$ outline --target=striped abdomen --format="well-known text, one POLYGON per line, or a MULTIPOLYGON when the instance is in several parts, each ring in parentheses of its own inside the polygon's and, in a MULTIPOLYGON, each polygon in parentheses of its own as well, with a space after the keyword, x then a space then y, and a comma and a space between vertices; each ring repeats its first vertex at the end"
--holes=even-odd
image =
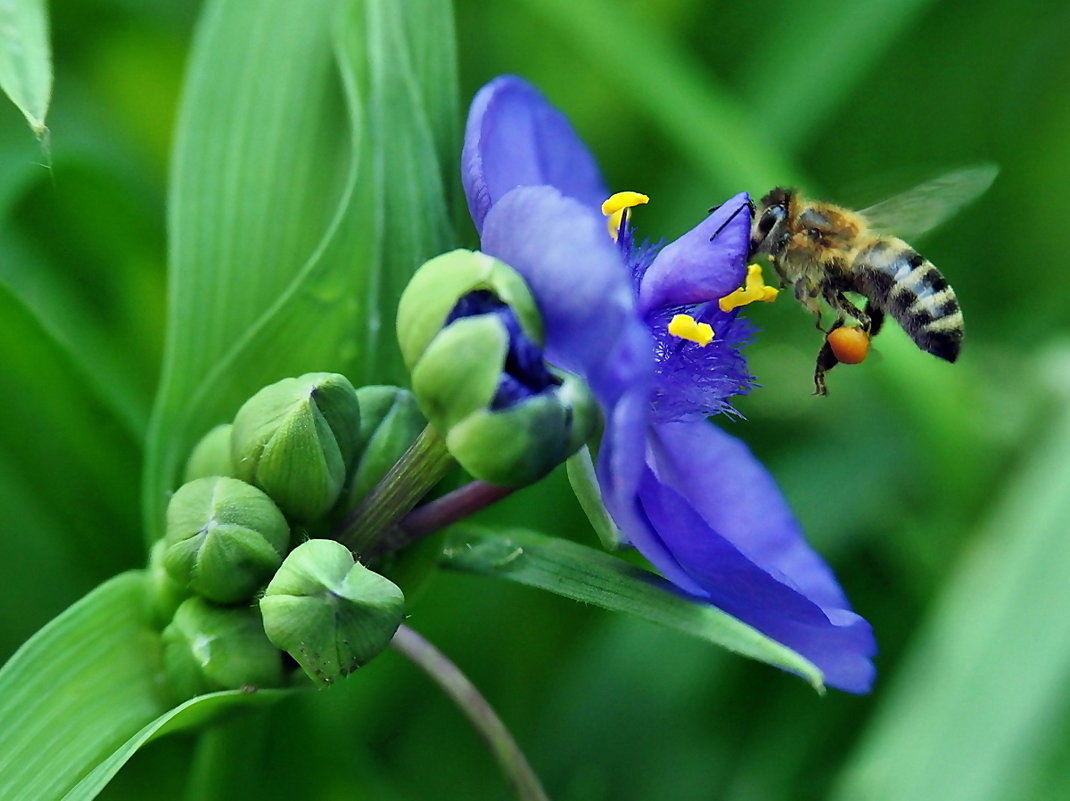
POLYGON ((963 318, 953 289, 933 265, 899 239, 886 238, 876 240, 858 252, 854 260, 852 272, 861 292, 897 321, 920 348, 950 362, 957 360, 964 332, 963 318))

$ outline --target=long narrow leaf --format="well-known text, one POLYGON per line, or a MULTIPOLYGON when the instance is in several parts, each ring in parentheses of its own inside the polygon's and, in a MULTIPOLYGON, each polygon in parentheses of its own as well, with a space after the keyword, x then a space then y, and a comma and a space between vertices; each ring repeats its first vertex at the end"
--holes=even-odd
POLYGON ((75 604, 28 641, 0 671, 0 798, 12 801, 48 801, 58 799, 139 729, 168 709, 159 684, 160 654, 159 639, 145 621, 146 584, 142 573, 132 572, 115 577, 75 604))
MULTIPOLYGON (((301 194, 323 190, 323 173, 334 175, 343 164, 331 217, 323 223, 285 196, 270 202, 247 193, 281 191, 280 187, 247 184, 271 157, 261 152, 263 137, 279 147, 294 131, 274 136, 235 120, 247 133, 222 158, 205 142, 194 155, 184 155, 181 143, 176 156, 178 171, 227 172, 230 158, 246 163, 246 173, 206 183, 201 189, 215 198, 203 208, 196 194, 184 195, 179 178, 173 198, 172 238, 189 240, 188 248, 219 250, 223 275, 216 276, 174 244, 172 287, 179 299, 173 302, 172 345, 150 439, 145 489, 149 530, 158 526, 163 505, 180 462, 198 436, 213 424, 229 418, 244 399, 269 381, 305 371, 328 369, 348 373, 358 384, 401 379, 393 336, 393 310, 403 283, 421 261, 447 247, 451 237, 436 142, 414 77, 411 47, 401 20, 414 9, 384 0, 334 4, 321 0, 314 7, 286 5, 269 24, 258 17, 271 15, 258 4, 256 27, 268 27, 273 37, 288 37, 290 24, 305 26, 318 16, 338 73, 334 78, 319 72, 305 76, 309 82, 337 80, 339 97, 319 111, 333 120, 318 137, 294 143, 295 151, 279 158, 306 160, 318 169, 301 173, 301 194), (305 260, 256 248, 273 278, 244 279, 238 274, 259 269, 242 250, 248 232, 218 227, 211 211, 222 204, 231 219, 259 213, 285 229, 298 217, 322 235, 305 260), (229 317, 228 305, 245 280, 257 285, 248 290, 271 300, 258 316, 242 321, 243 314, 229 317), (349 114, 347 125, 333 117, 339 106, 349 114), (214 333, 209 341, 196 327, 201 324, 214 333), (198 311, 181 308, 199 298, 198 311), (195 364, 185 361, 196 350, 195 364)), ((231 56, 219 48, 242 38, 248 14, 229 5, 208 18, 209 33, 203 33, 198 57, 211 64, 231 56), (216 28, 229 29, 230 37, 223 37, 216 28)), ((216 128, 221 111, 202 108, 219 88, 195 69, 187 115, 189 129, 216 128)), ((246 75, 276 114, 266 124, 289 129, 293 97, 260 86, 261 76, 246 75)), ((303 52, 292 57, 318 61, 322 54, 303 52)), ((233 99, 250 90, 228 86, 233 99)))
POLYGON ((653 574, 635 567, 624 561, 569 541, 523 530, 492 531, 463 526, 450 533, 442 559, 443 566, 454 570, 500 577, 613 611, 624 612, 715 644, 737 653, 797 673, 819 690, 823 687, 823 678, 819 669, 800 655, 765 636, 753 628, 709 605, 691 602, 673 593, 668 582, 653 574))
POLYGON ((45 0, 8 0, 0 4, 0 87, 22 112, 36 135, 43 136, 46 130, 45 119, 51 98, 52 82, 52 66, 49 42, 48 19, 45 0))
POLYGON ((147 724, 101 761, 67 793, 62 796, 62 801, 91 801, 140 748, 158 737, 198 726, 230 710, 274 703, 293 692, 285 690, 263 690, 253 693, 234 690, 205 695, 194 698, 165 712, 147 724))
POLYGON ((138 749, 156 737, 202 723, 231 708, 274 703, 290 691, 224 692, 201 696, 173 707, 165 693, 159 635, 147 620, 147 586, 143 572, 127 572, 105 583, 60 615, 24 645, 0 671, 0 798, 10 801, 86 801, 93 798, 138 749))
MULTIPOLYGON (((357 158, 353 95, 336 72, 331 27, 341 5, 335 0, 314 0, 300 5, 277 0, 253 4, 216 2, 206 6, 196 40, 180 116, 169 205, 170 267, 170 318, 163 376, 149 436, 144 491, 149 535, 158 527, 163 503, 182 459, 198 436, 214 423, 230 418, 242 400, 304 355, 307 369, 322 369, 320 344, 310 336, 278 342, 286 350, 256 359, 237 359, 255 326, 261 327, 282 305, 283 293, 296 291, 295 277, 310 271, 336 233, 354 188, 357 158)), ((318 296, 318 315, 302 321, 308 335, 346 315, 338 290, 334 296, 318 296)))

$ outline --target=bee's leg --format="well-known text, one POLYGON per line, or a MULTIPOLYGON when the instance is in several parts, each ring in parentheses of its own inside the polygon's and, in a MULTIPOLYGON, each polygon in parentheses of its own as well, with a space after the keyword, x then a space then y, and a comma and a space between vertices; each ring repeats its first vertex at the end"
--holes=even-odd
POLYGON ((835 367, 839 362, 827 340, 826 340, 817 357, 814 375, 815 395, 824 396, 828 395, 825 379, 825 373, 835 367))
POLYGON ((856 320, 862 329, 868 332, 871 324, 869 312, 870 305, 867 302, 867 310, 864 312, 856 306, 841 292, 836 292, 830 294, 827 298, 830 304, 844 317, 849 317, 856 320))
POLYGON ((815 327, 826 334, 826 330, 822 324, 821 289, 805 279, 802 279, 795 282, 794 287, 794 294, 797 300, 816 316, 815 327))
POLYGON ((782 289, 786 288, 790 283, 783 269, 778 260, 774 258, 770 258, 770 262, 777 274, 779 279, 779 287, 782 289))
POLYGON ((867 301, 866 312, 870 321, 867 333, 871 338, 877 335, 881 329, 885 318, 885 314, 883 310, 878 307, 871 301, 867 301))

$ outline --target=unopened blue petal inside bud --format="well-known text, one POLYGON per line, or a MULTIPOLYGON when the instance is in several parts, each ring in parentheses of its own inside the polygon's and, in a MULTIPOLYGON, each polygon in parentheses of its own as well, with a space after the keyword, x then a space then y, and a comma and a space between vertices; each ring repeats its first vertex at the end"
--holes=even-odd
POLYGON ((511 307, 506 304, 491 291, 482 289, 469 293, 461 298, 447 317, 446 326, 459 319, 482 315, 494 315, 508 335, 508 348, 498 387, 490 405, 492 412, 509 408, 533 396, 550 390, 560 383, 548 369, 543 359, 542 348, 527 336, 511 307))

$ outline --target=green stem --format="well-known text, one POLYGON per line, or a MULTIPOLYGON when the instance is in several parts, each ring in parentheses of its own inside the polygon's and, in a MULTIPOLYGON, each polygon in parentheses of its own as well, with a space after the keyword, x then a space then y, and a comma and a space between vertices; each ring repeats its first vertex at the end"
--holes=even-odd
POLYGON ((485 699, 461 671, 440 651, 409 627, 401 625, 392 640, 393 647, 426 672, 429 676, 462 710, 487 744, 506 776, 517 798, 523 801, 549 801, 537 777, 507 728, 485 699))
POLYGON ((442 479, 454 463, 440 434, 428 425, 402 456, 345 519, 341 525, 336 538, 359 556, 374 551, 379 540, 413 509, 418 502, 442 479))

